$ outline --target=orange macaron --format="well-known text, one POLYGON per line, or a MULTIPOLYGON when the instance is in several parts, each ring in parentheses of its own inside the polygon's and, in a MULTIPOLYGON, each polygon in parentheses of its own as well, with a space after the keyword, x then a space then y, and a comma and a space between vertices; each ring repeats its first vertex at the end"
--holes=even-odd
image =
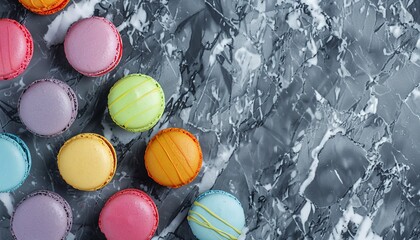
POLYGON ((61 10, 66 7, 66 6, 69 2, 69 0, 19 0, 20 3, 27 9, 37 14, 44 15, 46 15, 53 14, 61 10))
POLYGON ((153 180, 161 185, 173 188, 177 188, 185 185, 193 181, 197 176, 200 171, 202 164, 202 152, 198 141, 194 135, 183 129, 177 128, 169 128, 160 131, 151 139, 146 149, 145 156, 145 164, 148 174, 153 180))

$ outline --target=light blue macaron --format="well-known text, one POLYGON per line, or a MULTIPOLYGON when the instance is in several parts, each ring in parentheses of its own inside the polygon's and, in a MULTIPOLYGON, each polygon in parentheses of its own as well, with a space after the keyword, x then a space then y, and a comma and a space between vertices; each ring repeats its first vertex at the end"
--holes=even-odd
POLYGON ((31 166, 31 157, 30 152, 26 144, 18 137, 12 134, 6 133, 0 133, 0 192, 10 192, 16 190, 25 180, 29 174, 31 166))
POLYGON ((225 240, 225 239, 230 240, 238 239, 241 234, 242 229, 245 227, 245 215, 241 204, 237 198, 226 192, 219 190, 210 190, 197 197, 189 211, 187 219, 193 233, 199 240, 216 240, 220 239, 225 240))

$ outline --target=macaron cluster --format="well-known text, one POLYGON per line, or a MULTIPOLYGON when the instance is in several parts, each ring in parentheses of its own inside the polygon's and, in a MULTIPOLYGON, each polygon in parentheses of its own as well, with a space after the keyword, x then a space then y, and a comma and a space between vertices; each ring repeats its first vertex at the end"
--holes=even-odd
MULTIPOLYGON (((76 92, 63 81, 55 79, 36 80, 24 89, 18 102, 17 107, 20 119, 26 130, 38 137, 51 138, 64 134, 78 118, 78 102, 76 92)), ((117 170, 117 154, 111 142, 101 135, 94 133, 81 133, 68 139, 59 150, 56 159, 59 172, 64 182, 73 188, 82 191, 98 191, 111 182, 117 170)), ((177 188, 191 184, 199 174, 203 161, 203 154, 198 140, 192 133, 180 128, 167 128, 159 131, 148 143, 144 157, 145 165, 148 175, 157 183, 166 187, 177 188)), ((100 17, 92 17, 80 20, 70 27, 65 38, 64 47, 66 57, 70 65, 78 72, 89 77, 103 76, 116 68, 122 58, 123 50, 121 36, 111 21, 100 17)), ((108 96, 108 112, 116 125, 129 132, 143 132, 151 130, 159 121, 165 112, 165 98, 164 91, 158 81, 144 74, 133 73, 119 79, 110 90, 108 96)), ((143 240, 152 239, 159 224, 159 215, 157 207, 152 198, 139 189, 124 189, 110 197, 100 212, 98 224, 100 229, 109 240, 143 240)), ((42 190, 30 194, 19 203, 10 221, 10 229, 14 239, 35 239, 52 240, 65 239, 71 229, 73 220, 71 208, 65 199, 53 192, 42 190)), ((198 239, 238 239, 245 224, 245 215, 240 202, 231 194, 219 190, 202 193, 193 203, 187 218, 192 231, 198 239)), ((28 66, 33 54, 33 43, 30 33, 24 26, 13 20, 0 18, 0 79, 5 80, 12 79, 23 73, 28 66)), ((31 169, 31 156, 29 148, 20 137, 7 133, 0 133, 0 192, 12 192, 24 183, 31 169)), ((42 15, 52 14, 64 8, 70 0, 19 0, 24 7, 35 13, 42 15)))

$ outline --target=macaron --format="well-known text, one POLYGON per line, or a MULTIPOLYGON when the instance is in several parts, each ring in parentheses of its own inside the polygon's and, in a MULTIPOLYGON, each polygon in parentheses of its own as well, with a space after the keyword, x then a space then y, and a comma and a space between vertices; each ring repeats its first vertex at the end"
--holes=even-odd
POLYGON ((108 240, 118 240, 122 239, 127 240, 148 240, 152 238, 157 228, 159 220, 158 211, 154 202, 147 194, 142 191, 135 189, 126 189, 116 193, 107 201, 100 214, 99 219, 99 225, 100 229, 105 235, 108 240))
POLYGON ((42 15, 46 15, 53 14, 65 8, 66 6, 69 2, 69 0, 19 0, 20 3, 27 9, 34 13, 42 15))
POLYGON ((226 239, 231 240, 236 239, 240 236, 245 225, 245 215, 241 204, 237 198, 226 192, 218 190, 210 190, 197 197, 188 213, 187 219, 193 233, 199 240, 203 240, 226 239))
POLYGON ((33 193, 24 198, 18 205, 11 219, 10 223, 11 227, 10 227, 13 237, 18 240, 56 240, 65 239, 71 229, 73 220, 71 208, 65 199, 53 192, 42 190, 33 193))
POLYGON ((20 119, 29 131, 37 135, 45 137, 51 137, 59 135, 68 129, 74 121, 77 115, 78 103, 76 95, 70 86, 63 82, 55 79, 45 79, 41 80, 38 80, 29 85, 22 94, 19 101, 18 107, 20 119))
POLYGON ((198 140, 190 133, 184 129, 176 128, 170 128, 159 131, 150 141, 146 149, 144 158, 145 160, 145 164, 148 174, 153 180, 161 185, 173 188, 177 188, 185 185, 193 181, 200 171, 202 164, 202 152, 198 140))
POLYGON ((6 133, 0 133, 0 192, 10 192, 15 190, 22 185, 26 178, 28 177, 31 166, 31 155, 29 150, 26 144, 18 137, 12 134, 6 133))
POLYGON ((0 19, 0 80, 7 80, 12 79, 23 73, 28 66, 31 59, 33 55, 33 41, 32 37, 27 28, 14 20, 10 19, 0 19))
POLYGON ((121 37, 118 31, 111 21, 101 17, 92 17, 80 20, 72 25, 67 32, 64 43, 65 54, 68 61, 73 68, 82 74, 91 77, 96 77, 101 76, 111 71, 117 66, 121 59, 123 50, 121 37))
POLYGON ((143 132, 152 128, 160 120, 165 108, 165 99, 163 90, 157 81, 149 76, 141 74, 132 74, 124 77, 115 83, 111 89, 108 96, 108 107, 110 115, 114 122, 123 129, 134 132, 143 132))
POLYGON ((57 158, 59 172, 65 181, 74 188, 85 191, 94 191, 102 188, 110 182, 115 174, 117 163, 117 158, 115 150, 110 142, 104 137, 100 135, 92 133, 84 133, 75 136, 64 143, 59 152, 57 158))

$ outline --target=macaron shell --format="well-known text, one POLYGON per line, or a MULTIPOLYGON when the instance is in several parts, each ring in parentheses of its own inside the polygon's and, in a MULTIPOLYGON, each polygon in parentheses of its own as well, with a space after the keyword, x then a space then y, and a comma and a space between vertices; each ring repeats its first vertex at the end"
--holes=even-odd
POLYGON ((121 79, 112 87, 108 96, 108 106, 111 117, 116 124, 129 131, 138 132, 146 131, 152 128, 159 120, 164 112, 165 102, 164 92, 158 82, 149 76, 140 74, 131 74, 121 79))
POLYGON ((31 36, 28 30, 24 26, 17 22, 13 20, 9 19, 0 19, 0 41, 0 80, 6 80, 14 78, 22 73, 28 66, 33 54, 33 41, 31 36))
POLYGON ((99 222, 99 226, 101 230, 105 235, 108 240, 118 240, 122 239, 127 240, 146 240, 151 239, 157 229, 159 218, 158 212, 156 206, 151 198, 145 193, 136 189, 126 189, 115 194, 109 199, 100 213, 99 222))
POLYGON ((72 225, 72 213, 69 204, 61 197, 53 192, 45 191, 39 191, 29 195, 20 202, 13 215, 11 221, 11 231, 14 238, 21 240, 55 240, 64 239, 70 230, 72 225))
POLYGON ((103 187, 111 181, 115 173, 117 161, 115 160, 117 159, 115 151, 111 144, 103 137, 99 135, 91 133, 86 133, 84 134, 80 134, 68 140, 61 148, 58 155, 58 167, 61 175, 66 182, 73 187, 80 190, 91 191, 97 190, 103 187))
POLYGON ((218 190, 211 190, 200 195, 193 204, 188 214, 188 222, 194 235, 200 240, 227 239, 236 239, 240 236, 245 224, 245 215, 241 204, 236 197, 226 192, 218 190))
POLYGON ((177 128, 170 128, 159 131, 151 140, 147 146, 144 159, 146 168, 150 177, 159 184, 174 188, 180 187, 193 181, 200 171, 202 164, 202 155, 201 148, 197 139, 192 134, 185 130, 177 128))
POLYGON ((19 115, 21 120, 25 125, 29 131, 40 136, 55 136, 62 133, 69 128, 76 118, 78 105, 76 96, 73 90, 65 83, 54 79, 46 79, 36 81, 33 83, 23 92, 19 101, 19 115))
POLYGON ((9 192, 13 191, 19 187, 24 181, 28 176, 31 165, 31 157, 28 149, 25 143, 16 136, 10 134, 0 133, 0 192, 9 192))
POLYGON ((24 7, 33 12, 42 15, 47 15, 55 13, 61 10, 66 7, 70 0, 19 0, 19 1, 24 7))
POLYGON ((114 25, 107 19, 99 17, 90 17, 92 18, 82 19, 71 26, 65 38, 64 47, 66 56, 70 64, 79 72, 87 76, 95 77, 103 75, 115 68, 122 56, 122 41, 119 33, 114 25))

